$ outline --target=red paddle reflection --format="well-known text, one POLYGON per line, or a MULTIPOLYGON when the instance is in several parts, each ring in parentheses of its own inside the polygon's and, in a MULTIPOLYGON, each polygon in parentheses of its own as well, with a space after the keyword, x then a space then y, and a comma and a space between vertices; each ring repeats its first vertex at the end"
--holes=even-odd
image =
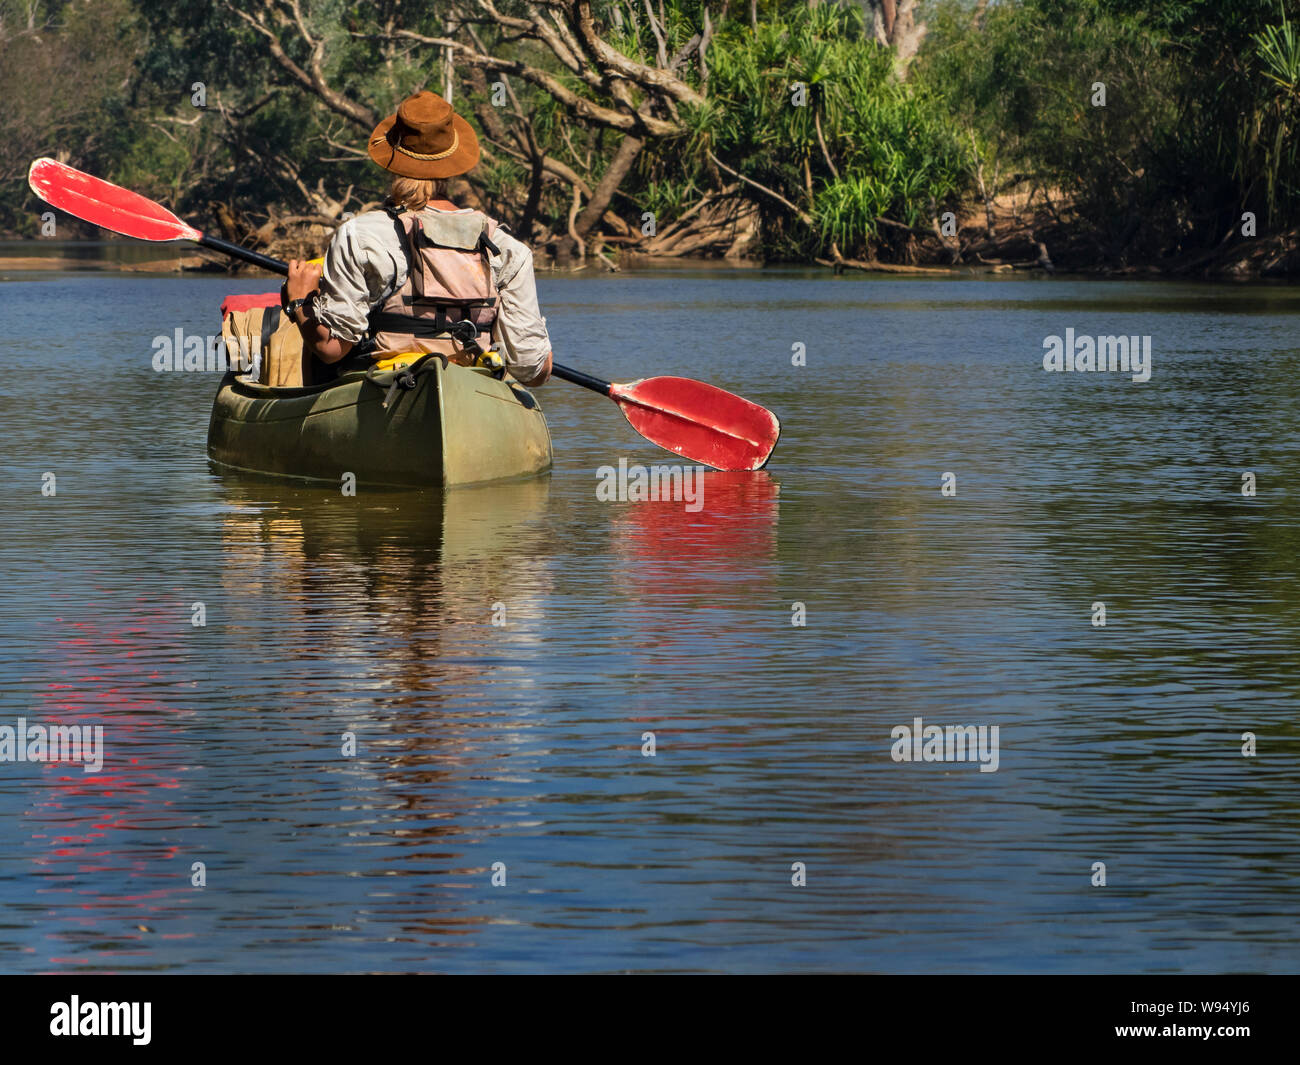
MULTIPOLYGON (((189 612, 179 604, 174 612, 152 611, 121 624, 56 617, 51 672, 62 679, 48 683, 25 714, 29 725, 103 727, 102 769, 88 774, 80 762, 45 762, 27 816, 34 863, 39 871, 35 895, 48 898, 51 927, 48 936, 56 950, 75 942, 83 948, 76 957, 50 956, 51 967, 94 964, 110 957, 148 954, 139 925, 146 925, 161 900, 189 888, 189 881, 175 861, 180 851, 179 830, 171 813, 180 773, 187 768, 176 721, 184 712, 153 696, 161 689, 191 685, 192 657, 178 642, 179 622, 189 612), (92 940, 102 936, 114 944, 109 948, 95 951, 92 940)), ((102 613, 102 604, 86 611, 102 613)))
MULTIPOLYGON (((784 605, 778 602, 776 553, 779 485, 766 471, 744 472, 706 471, 700 477, 704 503, 698 511, 687 510, 681 501, 621 503, 612 524, 613 550, 624 560, 616 569, 618 592, 629 602, 629 645, 640 659, 639 667, 647 676, 688 677, 699 668, 701 654, 710 655, 722 647, 745 645, 760 616, 784 605)), ((726 740, 712 735, 697 739, 688 735, 697 725, 690 719, 702 708, 686 699, 665 707, 661 696, 632 698, 625 720, 649 728, 680 751, 745 745, 749 740, 726 740)))
POLYGON ((628 561, 623 570, 634 583, 639 575, 646 579, 635 587, 651 594, 708 593, 717 582, 736 579, 748 582, 775 554, 779 485, 766 471, 734 472, 707 470, 697 475, 696 490, 702 493, 702 506, 692 512, 682 500, 628 503, 613 523, 616 551, 628 561), (672 582, 661 579, 665 565, 673 574, 672 582))

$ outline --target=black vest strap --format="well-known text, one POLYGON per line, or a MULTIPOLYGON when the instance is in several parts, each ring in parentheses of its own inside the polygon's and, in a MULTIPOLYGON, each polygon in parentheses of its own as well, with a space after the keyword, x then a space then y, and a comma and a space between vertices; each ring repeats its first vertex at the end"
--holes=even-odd
POLYGON ((427 339, 449 336, 461 343, 468 350, 473 350, 475 354, 483 349, 478 345, 479 327, 469 318, 450 319, 445 314, 445 308, 439 307, 434 317, 416 317, 389 312, 375 311, 368 317, 372 335, 387 332, 427 339))
POLYGON ((262 319, 260 337, 260 350, 265 361, 270 359, 269 347, 271 336, 279 328, 281 312, 279 307, 273 307, 264 309, 262 319))

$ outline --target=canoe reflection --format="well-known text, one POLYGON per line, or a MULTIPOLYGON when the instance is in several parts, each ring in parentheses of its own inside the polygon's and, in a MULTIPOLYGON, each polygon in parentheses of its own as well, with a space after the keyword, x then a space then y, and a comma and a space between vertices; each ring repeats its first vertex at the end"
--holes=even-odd
MULTIPOLYGON (((428 492, 399 491, 343 497, 338 491, 223 474, 220 488, 229 506, 223 533, 229 608, 242 614, 233 628, 263 662, 272 655, 285 676, 277 693, 287 708, 308 706, 331 717, 334 750, 345 731, 356 735, 357 757, 340 759, 326 773, 339 778, 340 816, 349 821, 361 875, 381 840, 414 850, 443 869, 449 885, 463 884, 483 872, 462 857, 491 806, 467 780, 487 744, 503 759, 523 750, 535 725, 535 678, 527 663, 541 652, 543 604, 554 583, 546 552, 549 478, 428 492), (493 615, 504 612, 507 625, 493 625, 493 615)), ((428 900, 409 900, 409 930, 451 934, 464 919, 456 906, 428 900)))
POLYGON ((445 547, 452 560, 481 553, 483 544, 509 544, 501 533, 513 533, 543 517, 549 496, 550 477, 456 488, 448 491, 372 490, 346 497, 336 489, 221 471, 220 490, 230 510, 227 516, 228 546, 238 551, 241 542, 297 541, 305 558, 320 559, 330 556, 342 563, 372 563, 396 554, 409 556, 409 560, 439 556, 445 547))
POLYGON ((534 562, 543 553, 550 478, 438 491, 364 492, 349 498, 336 490, 222 474, 221 491, 228 505, 223 524, 224 580, 245 632, 255 640, 259 632, 288 659, 328 657, 382 662, 388 686, 414 692, 481 670, 463 659, 485 651, 509 630, 491 626, 495 604, 505 603, 512 620, 530 615, 549 587, 549 569, 534 562))

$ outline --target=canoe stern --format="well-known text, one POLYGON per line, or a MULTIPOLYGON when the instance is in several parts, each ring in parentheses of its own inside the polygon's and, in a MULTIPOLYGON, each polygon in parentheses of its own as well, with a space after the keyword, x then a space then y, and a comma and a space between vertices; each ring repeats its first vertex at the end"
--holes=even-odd
POLYGON ((531 476, 550 468, 552 461, 550 433, 536 399, 520 387, 479 370, 456 366, 434 357, 417 366, 414 389, 398 388, 388 406, 384 406, 391 374, 369 382, 362 373, 347 375, 337 382, 303 388, 274 388, 242 382, 229 373, 219 387, 209 424, 208 454, 218 464, 251 472, 339 484, 351 473, 357 485, 448 486, 531 476))

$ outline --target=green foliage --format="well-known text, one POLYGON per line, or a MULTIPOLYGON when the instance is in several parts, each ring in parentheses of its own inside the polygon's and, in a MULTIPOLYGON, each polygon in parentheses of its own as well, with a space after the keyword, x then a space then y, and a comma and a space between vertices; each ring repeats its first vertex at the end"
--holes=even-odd
POLYGON ((977 25, 970 5, 950 0, 931 14, 931 33, 914 72, 941 93, 978 148, 986 170, 1022 177, 1074 204, 1079 222, 1105 256, 1149 258, 1215 244, 1247 209, 1277 229, 1300 222, 1300 202, 1294 182, 1296 112, 1295 76, 1300 60, 1295 31, 1277 0, 1175 0, 1153 5, 1145 0, 1035 0, 989 5, 977 25), (1106 106, 1093 107, 1090 98, 1094 81, 1106 84, 1106 106))
MULTIPOLYGON (((724 186, 760 205, 766 254, 776 257, 824 257, 832 243, 850 258, 902 239, 882 218, 921 228, 971 194, 977 169, 989 185, 1027 181, 1075 209, 1075 224, 1103 257, 1155 256, 1212 245, 1249 209, 1274 230, 1300 223, 1300 33, 1291 0, 1002 0, 979 6, 968 0, 935 0, 922 6, 929 33, 905 80, 899 78, 893 54, 875 41, 863 1, 760 0, 753 29, 747 3, 733 4, 721 24, 716 0, 653 0, 654 23, 641 0, 592 0, 593 16, 603 37, 633 60, 655 66, 676 57, 675 74, 705 96, 703 104, 656 105, 656 116, 680 123, 681 136, 648 140, 613 204, 635 226, 646 209, 666 224, 724 186), (715 29, 703 65, 689 45, 703 29, 706 8, 715 29), (1106 85, 1106 106, 1092 106, 1093 82, 1106 85)), ((386 178, 357 153, 366 131, 297 83, 270 55, 265 37, 220 0, 167 4, 129 0, 0 0, 0 176, 0 229, 31 234, 38 213, 21 180, 32 156, 64 151, 69 161, 153 196, 206 225, 212 203, 226 204, 255 222, 271 211, 310 214, 328 196, 353 208, 381 195, 386 178), (195 81, 207 87, 206 111, 189 103, 195 81)), ((532 184, 531 151, 513 114, 526 115, 538 150, 594 187, 614 156, 623 134, 580 121, 544 89, 515 76, 508 108, 493 107, 490 86, 500 75, 456 67, 455 103, 475 124, 492 157, 473 176, 483 202, 507 221, 516 220, 532 184)), ((397 0, 301 0, 304 23, 323 42, 320 72, 339 95, 381 116, 416 88, 443 88, 439 48, 385 34, 385 26, 438 38, 452 9, 397 0)), ((622 108, 608 85, 588 85, 540 43, 482 19, 473 26, 486 51, 547 71, 571 91, 603 107, 622 108)), ((572 187, 549 176, 533 217, 544 233, 565 233, 573 203, 572 187)), ((314 59, 292 23, 275 24, 291 61, 310 71, 314 59)), ((527 18, 528 0, 497 0, 500 11, 527 18)), ((645 103, 641 90, 626 82, 633 107, 645 103)))
POLYGON ((26 187, 26 169, 33 158, 69 150, 82 160, 109 156, 126 130, 136 134, 140 123, 133 117, 122 119, 135 56, 141 37, 140 23, 130 0, 86 0, 75 5, 47 0, 0 0, 0 229, 35 237, 43 208, 26 187))
MULTIPOLYGON (((886 216, 911 224, 965 190, 969 182, 969 158, 941 98, 924 88, 894 77, 892 54, 878 46, 865 30, 859 10, 824 5, 790 8, 780 23, 760 24, 756 32, 734 22, 717 35, 709 52, 709 103, 685 117, 692 131, 686 151, 700 169, 710 149, 726 164, 806 211, 815 220, 812 233, 790 235, 787 252, 822 254, 833 240, 845 255, 859 254, 877 234, 877 217, 886 216)), ((767 211, 780 211, 779 200, 752 193, 767 211)))
POLYGON ((1300 197, 1300 186, 1293 178, 1300 155, 1297 131, 1300 126, 1300 33, 1283 11, 1281 22, 1252 35, 1255 65, 1265 80, 1257 105, 1241 128, 1242 133, 1238 140, 1237 176, 1240 181, 1258 173, 1263 188, 1268 217, 1294 217, 1300 197))

